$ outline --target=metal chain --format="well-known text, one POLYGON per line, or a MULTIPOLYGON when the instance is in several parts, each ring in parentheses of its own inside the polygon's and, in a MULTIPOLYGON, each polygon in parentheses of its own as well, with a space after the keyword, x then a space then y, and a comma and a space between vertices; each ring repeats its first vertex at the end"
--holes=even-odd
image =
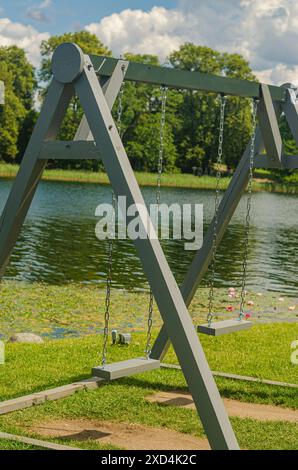
MULTIPOLYGON (((166 118, 166 112, 167 96, 168 88, 164 86, 161 89, 161 112, 160 127, 159 142, 158 165, 157 169, 158 173, 157 178, 156 199, 157 209, 160 204, 161 196, 161 179, 163 168, 164 146, 164 138, 166 118)), ((154 297, 151 289, 150 288, 149 301, 148 312, 147 327, 147 331, 146 346, 145 351, 147 359, 149 359, 151 352, 152 347, 151 344, 152 335, 153 317, 154 297)), ((158 216, 158 210, 157 212, 157 218, 158 216)))
MULTIPOLYGON (((110 311, 111 297, 112 276, 113 256, 113 242, 112 233, 109 233, 108 240, 108 265, 106 281, 106 286, 105 309, 104 319, 105 323, 104 330, 104 335, 102 353, 102 366, 104 367, 107 362, 107 351, 109 332, 110 311)), ((113 208, 111 221, 111 227, 114 227, 115 217, 115 205, 116 199, 114 193, 112 193, 112 206, 113 208)))
POLYGON ((257 122, 257 113, 258 101, 254 99, 252 106, 252 131, 250 145, 249 175, 248 186, 247 190, 248 194, 247 201, 246 222, 245 229, 244 248, 243 259, 243 271, 242 275, 241 296, 239 315, 239 320, 242 320, 244 316, 244 308, 246 293, 245 286, 246 288, 247 272, 248 249, 249 239, 250 221, 251 217, 250 214, 251 210, 252 194, 253 172, 254 167, 255 149, 256 126, 257 122))
POLYGON ((119 134, 122 139, 123 136, 122 122, 123 106, 123 96, 124 92, 125 82, 123 81, 121 85, 118 97, 117 119, 117 126, 119 134))
MULTIPOLYGON (((107 352, 109 332, 110 313, 111 295, 112 277, 113 255, 113 239, 110 232, 108 239, 108 266, 106 282, 105 312, 104 317, 105 324, 104 329, 104 335, 102 353, 102 367, 106 366, 107 360, 107 352)), ((117 126, 120 137, 122 137, 122 123, 123 103, 124 83, 123 81, 120 89, 118 98, 117 121, 117 126)), ((113 209, 112 214, 111 227, 114 227, 115 220, 115 216, 116 198, 115 194, 112 190, 112 205, 113 209)))
POLYGON ((208 308, 207 321, 209 326, 211 325, 214 314, 213 312, 214 298, 214 292, 215 270, 216 263, 217 241, 218 235, 217 231, 218 221, 218 212, 220 200, 220 185, 221 175, 220 166, 222 162, 223 149, 224 127, 225 112, 226 100, 225 96, 220 95, 220 114, 219 131, 218 144, 216 166, 216 180, 215 203, 213 228, 212 251, 212 255, 210 267, 209 293, 208 300, 208 308))
POLYGON ((166 110, 167 98, 168 88, 164 86, 161 89, 161 114, 160 125, 159 146, 158 165, 157 170, 158 174, 157 175, 157 179, 156 200, 156 204, 159 205, 161 197, 161 179, 163 168, 164 146, 164 138, 166 119, 166 110))

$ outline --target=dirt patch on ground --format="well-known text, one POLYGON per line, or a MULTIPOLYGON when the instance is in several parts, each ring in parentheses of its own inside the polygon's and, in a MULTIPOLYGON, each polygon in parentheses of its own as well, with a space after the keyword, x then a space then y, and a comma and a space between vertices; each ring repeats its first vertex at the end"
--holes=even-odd
MULTIPOLYGON (((236 416, 242 418, 251 418, 262 421, 285 421, 298 423, 298 410, 294 410, 272 405, 248 403, 235 400, 223 399, 224 403, 228 413, 231 416, 236 416)), ((193 409, 195 408, 191 395, 187 393, 173 392, 160 392, 146 397, 147 401, 154 403, 158 403, 170 406, 178 406, 193 409)))
POLYGON ((207 439, 200 439, 189 435, 166 429, 156 428, 133 424, 91 421, 92 420, 56 420, 50 422, 44 423, 34 426, 31 430, 41 436, 46 437, 62 437, 66 439, 71 439, 79 441, 91 440, 104 444, 111 444, 125 449, 134 450, 206 450, 210 449, 207 439))

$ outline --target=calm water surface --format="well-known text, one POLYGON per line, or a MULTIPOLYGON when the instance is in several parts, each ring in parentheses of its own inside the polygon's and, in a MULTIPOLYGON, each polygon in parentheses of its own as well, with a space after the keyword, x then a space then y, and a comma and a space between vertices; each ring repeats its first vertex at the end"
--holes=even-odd
MULTIPOLYGON (((66 183, 56 182, 42 182, 39 187, 7 269, 5 278, 30 282, 37 281, 59 284, 70 282, 93 283, 104 283, 107 266, 108 244, 96 239, 94 231, 97 219, 94 214, 97 204, 111 201, 111 187, 95 184, 66 183)), ((297 261, 298 231, 298 196, 266 193, 253 194, 253 202, 249 254, 248 287, 252 289, 278 291, 293 296, 298 297, 297 261)), ((216 285, 223 287, 240 285, 246 200, 244 195, 219 248, 216 285)), ((147 284, 133 245, 131 241, 117 241, 115 245, 113 285, 119 288, 148 289, 147 284)), ((206 230, 214 209, 214 191, 162 188, 162 202, 199 203, 204 204, 204 230, 206 230)), ((177 279, 181 283, 194 252, 184 250, 184 241, 162 241, 168 261, 177 279)), ((0 211, 2 211, 12 183, 10 180, 0 179, 0 211)), ((142 188, 146 202, 154 202, 155 194, 153 188, 142 188)))

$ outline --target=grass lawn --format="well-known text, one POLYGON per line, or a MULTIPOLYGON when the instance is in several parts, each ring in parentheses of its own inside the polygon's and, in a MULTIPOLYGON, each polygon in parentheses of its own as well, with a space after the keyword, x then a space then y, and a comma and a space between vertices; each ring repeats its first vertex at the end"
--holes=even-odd
MULTIPOLYGON (((73 382, 90 376, 91 367, 100 363, 102 335, 88 334, 88 322, 101 329, 102 323, 103 293, 96 288, 70 285, 64 286, 48 286, 40 284, 22 284, 5 282, 0 284, 0 332, 14 321, 16 331, 31 331, 43 334, 50 330, 52 324, 82 328, 84 336, 77 338, 71 337, 61 340, 46 340, 44 344, 6 344, 6 363, 0 366, 0 401, 73 382)), ((186 384, 181 371, 161 369, 107 384, 94 391, 81 391, 70 397, 6 415, 0 416, 0 431, 37 437, 29 428, 34 425, 51 419, 84 419, 132 423, 170 429, 197 436, 205 436, 195 411, 185 408, 149 403, 144 398, 158 391, 186 390, 186 384)), ((298 339, 298 323, 261 324, 256 321, 251 330, 216 338, 200 335, 210 366, 214 370, 294 383, 298 382, 298 367, 290 362, 291 342, 298 339)), ((298 449, 298 424, 283 422, 263 422, 251 419, 235 418, 231 420, 241 447, 251 449, 298 449)), ((221 396, 253 403, 274 404, 298 410, 298 398, 297 389, 272 386, 220 378, 216 378, 221 396)), ((130 313, 132 325, 140 315, 145 315, 147 294, 132 294, 120 291, 113 296, 113 307, 116 312, 117 328, 130 313)), ((126 327, 132 332, 133 340, 130 346, 109 346, 109 362, 143 355, 145 342, 144 326, 137 324, 137 329, 126 327)), ((248 297, 255 299, 254 311, 257 315, 270 301, 273 309, 279 301, 268 294, 260 297, 251 293, 248 297)), ((92 449, 108 448, 91 440, 83 442, 70 441, 60 438, 56 442, 92 449)), ((207 291, 201 289, 194 301, 191 309, 194 315, 196 310, 206 308, 207 291)), ((0 440, 0 449, 30 448, 25 445, 0 440)), ((226 292, 220 290, 217 294, 216 306, 218 310, 227 299, 226 292)), ((164 362, 177 363, 175 353, 170 349, 164 362)), ((286 306, 294 300, 285 298, 282 304, 286 306)), ((153 334, 157 334, 157 321, 153 334)))
MULTIPOLYGON (((298 186, 297 175, 294 174, 289 177, 284 177, 281 181, 277 179, 267 170, 257 170, 255 174, 257 178, 254 180, 253 191, 267 191, 287 193, 298 193, 298 186)), ((58 181, 70 181, 92 183, 110 184, 107 175, 103 172, 96 172, 81 170, 47 169, 43 175, 43 180, 58 181)), ((189 174, 178 174, 180 173, 168 174, 164 173, 162 177, 162 185, 165 187, 190 188, 195 189, 215 189, 216 185, 216 178, 213 176, 202 176, 200 177, 189 174)), ((138 183, 142 186, 156 186, 156 173, 135 172, 138 183)), ((18 165, 0 163, 0 177, 9 178, 14 178, 18 170, 18 165)), ((221 189, 226 189, 230 181, 230 177, 222 177, 221 182, 221 189)))
MULTIPOLYGON (((185 381, 180 371, 163 369, 113 382, 94 391, 81 391, 70 397, 6 415, 0 416, 0 430, 38 437, 27 429, 34 424, 53 419, 84 419, 135 423, 156 427, 167 428, 197 436, 204 436, 203 430, 195 412, 189 409, 161 405, 145 401, 146 396, 157 391, 186 390, 185 381)), ((64 384, 90 376, 91 367, 99 363, 102 337, 93 335, 80 338, 48 341, 41 345, 6 344, 6 363, 0 367, 0 392, 1 400, 64 384)), ((218 338, 201 337, 210 364, 213 369, 293 382, 297 382, 297 367, 290 363, 290 345, 293 340, 298 338, 298 330, 295 324, 256 325, 249 331, 218 338)), ((251 419, 232 418, 231 420, 241 446, 252 449, 297 449, 298 437, 298 424, 281 422, 261 422, 251 419)), ((216 381, 222 396, 250 402, 276 404, 298 410, 298 398, 297 389, 285 388, 225 379, 217 377, 216 381)), ((110 346, 110 361, 122 360, 129 357, 143 355, 145 337, 144 333, 134 333, 131 346, 110 346)), ((89 441, 83 442, 67 441, 68 445, 81 446, 88 448, 103 448, 98 443, 89 441)), ((14 443, 0 442, 0 448, 16 448, 14 443)), ((166 358, 166 362, 175 362, 175 354, 171 350, 166 358)), ((66 443, 61 438, 55 442, 66 443)))

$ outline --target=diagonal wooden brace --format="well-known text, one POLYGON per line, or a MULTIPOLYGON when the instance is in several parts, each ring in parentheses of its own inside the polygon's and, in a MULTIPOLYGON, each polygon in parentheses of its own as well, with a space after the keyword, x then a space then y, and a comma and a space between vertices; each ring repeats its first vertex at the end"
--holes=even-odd
MULTIPOLYGON (((118 60, 113 72, 112 76, 107 80, 103 81, 102 85, 102 89, 105 95, 106 100, 110 109, 112 109, 114 103, 117 97, 126 74, 128 68, 129 62, 120 59, 118 60)), ((93 137, 87 120, 86 115, 84 115, 77 131, 74 138, 75 141, 82 140, 92 141, 93 137)))
POLYGON ((272 159, 275 163, 280 164, 281 160, 282 152, 282 141, 279 129, 275 108, 271 97, 270 92, 268 85, 260 84, 261 92, 261 97, 260 102, 258 106, 258 112, 259 124, 266 152, 268 157, 272 159))
POLYGON ((298 146, 298 111, 297 92, 297 88, 289 84, 284 85, 284 87, 287 88, 286 100, 282 107, 286 118, 294 139, 298 146))

